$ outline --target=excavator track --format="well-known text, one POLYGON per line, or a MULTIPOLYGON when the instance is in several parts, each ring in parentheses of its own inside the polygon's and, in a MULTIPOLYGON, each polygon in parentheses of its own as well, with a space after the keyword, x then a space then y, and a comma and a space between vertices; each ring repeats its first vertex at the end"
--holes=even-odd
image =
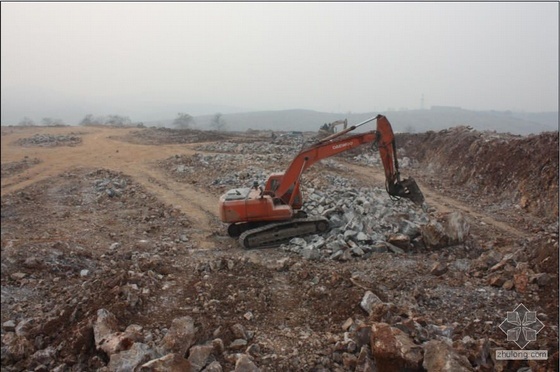
POLYGON ((252 249, 276 247, 284 243, 289 242, 292 238, 317 233, 322 233, 329 230, 329 221, 323 217, 312 217, 308 218, 300 218, 278 223, 273 223, 253 229, 248 230, 242 233, 239 238, 240 245, 245 249, 252 249))

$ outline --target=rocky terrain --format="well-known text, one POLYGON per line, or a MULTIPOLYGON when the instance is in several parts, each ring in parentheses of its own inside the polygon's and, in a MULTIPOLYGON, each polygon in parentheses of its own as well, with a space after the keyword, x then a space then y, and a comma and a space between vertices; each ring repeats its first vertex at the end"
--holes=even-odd
POLYGON ((407 200, 391 200, 384 190, 384 177, 377 153, 367 148, 321 161, 303 175, 304 211, 329 218, 332 228, 327 234, 297 238, 277 248, 246 251, 225 233, 227 228, 218 218, 218 197, 230 188, 263 183, 269 173, 283 170, 302 147, 313 139, 314 133, 271 137, 269 132, 231 133, 145 128, 108 128, 2 127, 1 291, 2 371, 383 371, 558 371, 558 132, 526 137, 476 131, 464 126, 437 132, 397 135, 401 175, 415 177, 427 200, 422 208, 407 200), (507 341, 508 314, 522 304, 539 320, 522 326, 535 332, 536 340, 507 341), (549 360, 496 360, 496 350, 523 350, 547 350, 549 360))

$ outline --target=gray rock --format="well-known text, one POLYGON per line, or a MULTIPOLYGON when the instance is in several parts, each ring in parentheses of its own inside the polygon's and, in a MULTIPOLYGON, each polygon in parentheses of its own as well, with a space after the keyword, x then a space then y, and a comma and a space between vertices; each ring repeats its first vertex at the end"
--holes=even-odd
POLYGON ((24 337, 28 339, 32 339, 36 336, 39 324, 38 319, 32 318, 25 318, 20 321, 15 328, 15 332, 17 336, 24 337))
POLYGON ((343 221, 338 215, 334 214, 329 217, 330 225, 333 227, 340 227, 344 225, 344 223, 343 221))
POLYGON ((141 343, 134 343, 129 350, 122 351, 111 356, 108 366, 108 369, 113 372, 125 372, 134 371, 135 369, 156 357, 155 353, 148 345, 141 343))
POLYGON ((248 340, 247 332, 243 326, 243 325, 237 323, 231 326, 231 330, 234 336, 239 339, 243 339, 248 340))
POLYGON ((235 372, 259 372, 261 371, 254 363, 247 354, 242 354, 237 360, 235 366, 235 372))
POLYGON ((8 320, 3 323, 2 324, 2 329, 6 332, 14 332, 15 330, 15 322, 12 320, 8 320))
POLYGON ((419 225, 410 221, 405 219, 406 220, 402 220, 400 227, 400 232, 405 235, 410 236, 408 237, 413 238, 419 235, 421 230, 419 225))
POLYGON ((319 250, 311 248, 304 248, 301 252, 302 255, 304 259, 311 260, 318 260, 321 258, 321 254, 319 251, 319 250))
POLYGON ((457 270, 462 271, 464 272, 469 270, 471 265, 470 260, 466 259, 457 259, 453 264, 453 265, 457 270))
POLYGON ((452 212, 443 219, 442 223, 433 220, 421 228, 422 237, 427 248, 435 248, 435 249, 458 244, 464 243, 469 234, 470 226, 464 217, 460 212, 452 212))
POLYGON ((337 261, 342 261, 342 259, 344 255, 344 251, 343 250, 339 250, 335 252, 329 257, 329 259, 337 261))
POLYGON ((353 237, 357 236, 358 232, 353 230, 346 230, 344 233, 344 238, 347 242, 350 239, 355 238, 353 237))
POLYGON ((290 240, 290 244, 296 245, 301 247, 305 247, 307 244, 306 240, 302 238, 298 237, 296 237, 290 240))
POLYGON ((361 231, 357 233, 356 240, 357 241, 362 243, 366 242, 371 241, 371 239, 368 235, 361 231))
POLYGON ((229 348, 235 350, 239 350, 244 349, 247 345, 247 341, 243 339, 235 339, 229 346, 229 348))
POLYGON ((392 244, 388 243, 386 243, 386 247, 392 252, 398 254, 404 254, 405 252, 404 250, 392 244))
POLYGON ((189 350, 189 355, 188 360, 192 366, 192 370, 196 372, 200 371, 207 365, 214 360, 213 353, 214 349, 213 345, 209 344, 210 345, 198 345, 192 346, 189 350))
POLYGON ((163 338, 159 347, 166 353, 176 353, 180 355, 185 355, 187 351, 195 342, 196 329, 194 326, 194 322, 193 318, 189 316, 174 319, 169 330, 163 338))
POLYGON ((346 243, 344 242, 340 242, 339 240, 335 240, 335 241, 328 242, 325 247, 327 249, 334 253, 341 250, 346 247, 346 243))
POLYGON ((373 253, 384 253, 388 252, 388 248, 386 244, 384 243, 378 243, 371 247, 373 253))
POLYGON ((424 344, 424 356, 423 367, 429 372, 463 372, 474 371, 467 357, 460 355, 449 345, 446 342, 437 340, 432 340, 424 344))
POLYGON ((364 255, 365 253, 359 246, 351 248, 351 251, 353 255, 358 256, 360 257, 364 255))
POLYGON ((222 367, 219 362, 215 361, 213 361, 205 368, 204 369, 202 372, 221 372, 223 371, 222 367))
POLYGON ((383 303, 379 297, 370 291, 366 291, 360 303, 361 308, 369 314, 371 314, 372 309, 374 305, 383 303))

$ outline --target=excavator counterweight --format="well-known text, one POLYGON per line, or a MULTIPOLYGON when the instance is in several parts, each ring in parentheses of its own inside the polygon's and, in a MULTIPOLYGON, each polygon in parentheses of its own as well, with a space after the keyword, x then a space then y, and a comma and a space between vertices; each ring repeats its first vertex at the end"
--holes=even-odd
POLYGON ((304 171, 318 161, 369 143, 377 144, 386 176, 386 190, 392 198, 407 198, 417 204, 422 204, 424 200, 423 195, 415 181, 411 178, 400 180, 394 136, 390 123, 385 116, 379 115, 322 139, 300 152, 292 161, 285 172, 271 174, 262 188, 257 183, 251 188, 232 189, 220 197, 220 215, 222 222, 229 223, 228 234, 232 237, 239 237, 240 244, 246 249, 276 246, 288 241, 294 237, 315 233, 323 233, 329 229, 328 220, 322 217, 309 217, 302 211, 303 201, 300 185, 301 177, 304 171), (377 120, 377 130, 351 135, 346 134, 373 120, 377 120))

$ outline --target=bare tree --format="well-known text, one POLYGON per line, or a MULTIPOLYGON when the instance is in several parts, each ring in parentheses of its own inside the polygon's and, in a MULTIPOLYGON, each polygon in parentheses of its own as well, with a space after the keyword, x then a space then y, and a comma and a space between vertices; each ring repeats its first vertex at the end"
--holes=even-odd
POLYGON ((17 124, 20 126, 34 126, 36 125, 34 121, 30 118, 29 117, 25 117, 17 124))
POLYGON ((179 129, 187 129, 191 127, 194 123, 195 122, 194 118, 190 115, 186 113, 178 113, 177 119, 176 117, 173 122, 173 126, 179 129))
POLYGON ((117 127, 130 126, 131 124, 131 119, 127 116, 114 115, 110 115, 106 118, 105 123, 106 125, 117 126, 117 127))
POLYGON ((226 130, 227 126, 226 122, 223 118, 221 113, 216 113, 213 117, 209 126, 213 129, 218 131, 222 131, 226 130))
POLYGON ((43 124, 41 125, 47 126, 51 126, 53 123, 53 119, 49 117, 44 117, 41 122, 43 124))
POLYGON ((61 119, 55 119, 52 123, 53 126, 66 126, 66 123, 61 119))
POLYGON ((91 125, 100 124, 97 120, 92 114, 87 114, 82 120, 80 123, 80 125, 86 126, 91 125))
POLYGON ((42 119, 41 123, 45 126, 64 126, 66 125, 64 121, 61 119, 55 119, 48 117, 46 117, 42 119))

